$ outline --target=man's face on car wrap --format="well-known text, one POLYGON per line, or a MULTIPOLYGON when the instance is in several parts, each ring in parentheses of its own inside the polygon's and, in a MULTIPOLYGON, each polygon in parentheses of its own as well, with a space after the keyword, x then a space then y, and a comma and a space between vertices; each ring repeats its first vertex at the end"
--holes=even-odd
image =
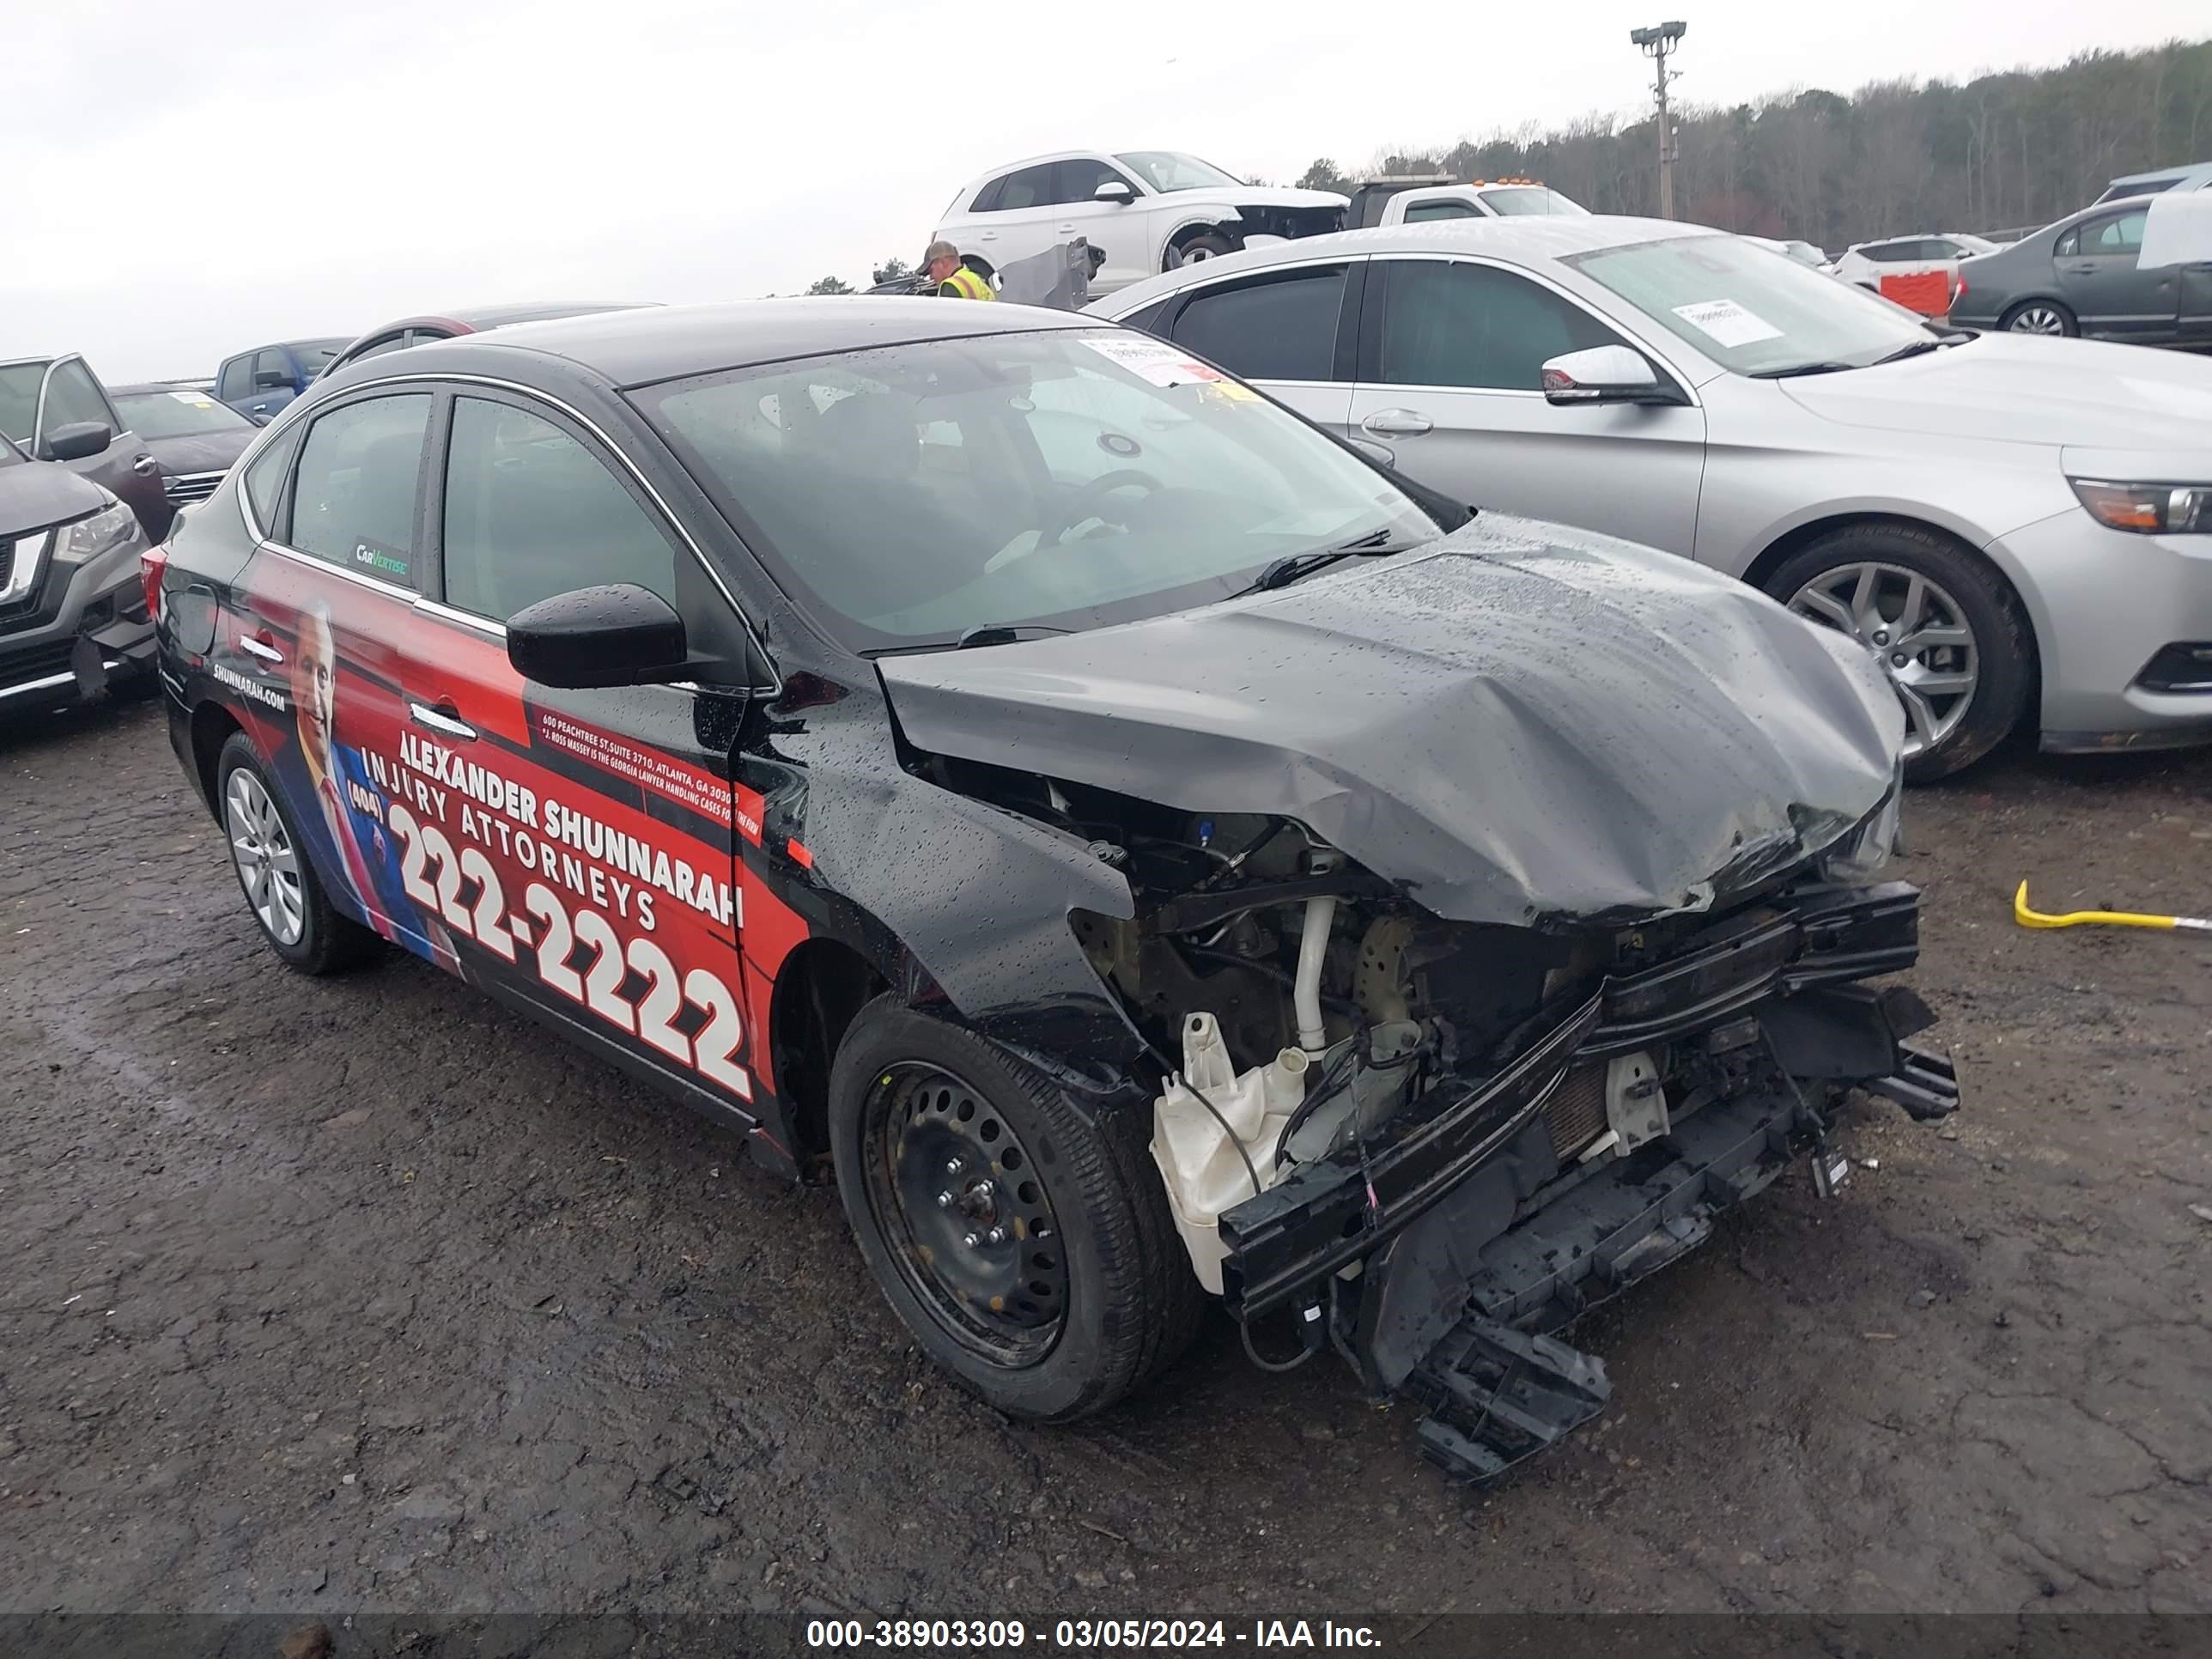
POLYGON ((335 653, 326 615, 319 609, 303 615, 300 629, 295 678, 295 702, 299 715, 302 747, 319 768, 334 738, 335 653))

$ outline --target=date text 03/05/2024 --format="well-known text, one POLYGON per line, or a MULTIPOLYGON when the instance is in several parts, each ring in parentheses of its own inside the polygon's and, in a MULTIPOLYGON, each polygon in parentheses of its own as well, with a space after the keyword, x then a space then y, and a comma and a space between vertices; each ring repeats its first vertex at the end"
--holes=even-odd
POLYGON ((1240 1626, 1219 1620, 1063 1619, 1047 1626, 1013 1620, 901 1619, 888 1620, 809 1620, 805 1632, 807 1646, 818 1649, 1016 1649, 1032 1645, 1068 1650, 1223 1648, 1236 1645, 1259 1648, 1377 1649, 1382 1639, 1372 1626, 1327 1620, 1255 1620, 1240 1626))

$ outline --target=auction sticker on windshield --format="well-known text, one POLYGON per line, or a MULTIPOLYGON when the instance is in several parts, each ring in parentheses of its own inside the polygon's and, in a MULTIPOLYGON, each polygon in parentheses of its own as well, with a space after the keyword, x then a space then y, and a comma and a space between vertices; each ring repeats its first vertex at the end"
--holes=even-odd
POLYGON ((1164 342, 1138 336, 1134 337, 1084 337, 1082 344, 1150 383, 1163 387, 1196 383, 1224 383, 1224 375, 1188 357, 1164 342))
POLYGON ((1735 347, 1781 337, 1782 331, 1733 300, 1721 299, 1672 307, 1675 314, 1723 347, 1735 347))

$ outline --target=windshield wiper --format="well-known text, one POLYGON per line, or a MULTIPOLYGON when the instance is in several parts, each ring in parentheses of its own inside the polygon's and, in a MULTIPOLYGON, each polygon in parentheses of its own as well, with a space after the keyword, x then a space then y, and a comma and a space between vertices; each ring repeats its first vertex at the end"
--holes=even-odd
POLYGON ((1863 363, 1856 363, 1836 361, 1821 361, 1750 373, 1748 378, 1775 380, 1850 371, 1894 362, 1942 349, 1946 342, 1930 338, 1911 340, 1897 349, 1863 363))
POLYGON ((1349 557, 1379 556, 1397 553, 1419 544, 1399 544, 1394 540, 1396 532, 1387 526, 1326 549, 1279 557, 1267 564, 1252 581, 1229 597, 1236 598, 1279 588, 1349 557))
POLYGON ((1899 361, 1942 349, 1946 342, 1932 338, 1923 338, 1909 342, 1897 349, 1875 359, 1869 366, 1877 366, 1899 361))
POLYGON ((1747 378, 1775 380, 1850 371, 1857 368, 1862 365, 1834 361, 1823 361, 1765 370, 1750 372, 1747 378))
POLYGON ((1066 629, 1036 623, 998 623, 976 625, 965 629, 957 637, 952 648, 960 649, 1015 642, 1024 634, 1064 635, 1073 631, 1066 629))

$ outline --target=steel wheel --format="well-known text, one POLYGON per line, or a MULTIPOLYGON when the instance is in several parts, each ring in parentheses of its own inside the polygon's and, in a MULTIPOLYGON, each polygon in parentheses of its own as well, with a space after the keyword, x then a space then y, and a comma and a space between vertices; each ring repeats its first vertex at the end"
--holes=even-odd
POLYGON ((1908 761, 1942 743, 1966 716, 1981 676, 1978 644, 1958 601, 1945 587, 1920 573, 1897 564, 1866 562, 1835 565, 1803 584, 1787 603, 1792 612, 1852 636, 1880 662, 1905 708, 1909 723, 1903 755, 1908 761))
POLYGON ((225 817, 234 863, 253 912, 270 938, 284 946, 300 943, 305 928, 306 901, 299 856, 273 801, 258 777, 243 767, 232 770, 225 791, 225 817))
POLYGON ((1030 1152, 982 1094, 957 1075, 933 1065, 914 1061, 893 1064, 878 1076, 866 1108, 867 1200, 903 1279, 939 1323, 966 1347, 994 1365, 1013 1369, 1033 1365, 1051 1351, 1067 1315, 1069 1277, 1054 1212, 1030 1152))
POLYGON ((2008 331, 2048 336, 2064 336, 2067 332, 2065 319, 2056 308, 2047 303, 2037 302, 2026 306, 2012 317, 2007 325, 2008 331))

